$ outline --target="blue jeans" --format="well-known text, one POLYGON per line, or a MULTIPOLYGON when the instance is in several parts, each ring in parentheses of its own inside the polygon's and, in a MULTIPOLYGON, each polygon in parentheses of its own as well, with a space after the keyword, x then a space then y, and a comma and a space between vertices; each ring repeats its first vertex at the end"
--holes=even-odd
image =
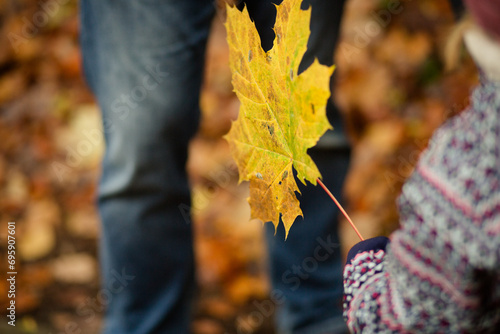
MULTIPOLYGON (((103 302, 107 307, 104 333, 109 334, 188 333, 192 295, 195 286, 192 230, 179 207, 191 203, 185 168, 188 142, 197 130, 199 119, 199 94, 202 78, 206 43, 215 7, 211 1, 203 0, 141 0, 81 0, 81 41, 86 79, 101 107, 106 147, 98 193, 98 202, 102 225, 100 256, 103 281, 103 302)), ((281 307, 284 321, 279 321, 279 326, 293 331, 319 325, 321 334, 336 325, 341 316, 340 301, 342 292, 341 277, 341 262, 336 231, 337 211, 318 187, 305 189, 302 204, 306 220, 295 224, 287 241, 283 243, 282 233, 270 238, 273 288, 282 294, 277 302, 281 307), (296 265, 302 268, 303 273, 297 274, 296 265)), ((348 149, 342 145, 329 149, 321 149, 316 152, 319 167, 332 190, 340 190, 348 163, 348 149)))

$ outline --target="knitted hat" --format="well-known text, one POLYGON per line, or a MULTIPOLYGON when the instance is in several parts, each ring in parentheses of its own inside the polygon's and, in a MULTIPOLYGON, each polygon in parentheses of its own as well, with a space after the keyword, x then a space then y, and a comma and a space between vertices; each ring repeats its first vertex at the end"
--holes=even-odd
POLYGON ((498 39, 500 39, 500 0, 465 0, 466 5, 469 10, 477 22, 485 31, 494 36, 498 39))

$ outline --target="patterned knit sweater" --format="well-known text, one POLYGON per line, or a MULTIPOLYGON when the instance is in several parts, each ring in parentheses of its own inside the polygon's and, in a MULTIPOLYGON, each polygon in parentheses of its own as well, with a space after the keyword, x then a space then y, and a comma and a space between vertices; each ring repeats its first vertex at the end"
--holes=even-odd
MULTIPOLYGON (((500 81, 483 78, 480 85, 473 91, 470 108, 451 119, 435 133, 411 177, 405 184, 399 199, 400 229, 392 234, 391 241, 385 250, 359 252, 346 266, 344 272, 344 316, 352 333, 500 333, 500 81)), ((500 67, 500 55, 497 61, 500 67)))

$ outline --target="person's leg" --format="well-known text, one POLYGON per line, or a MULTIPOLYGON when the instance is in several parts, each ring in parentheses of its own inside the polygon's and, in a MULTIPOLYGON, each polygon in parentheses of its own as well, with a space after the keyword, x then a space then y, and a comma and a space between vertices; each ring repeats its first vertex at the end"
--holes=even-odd
MULTIPOLYGON (((338 220, 339 210, 321 187, 309 185, 305 187, 299 182, 299 187, 302 194, 299 198, 304 218, 298 218, 291 228, 287 239, 285 241, 284 228, 280 225, 275 236, 273 224, 267 224, 267 234, 270 256, 272 287, 272 296, 276 296, 277 308, 276 324, 279 334, 322 334, 333 333, 337 334, 348 333, 342 317, 342 296, 343 292, 342 273, 343 266, 338 231, 338 220)), ((348 148, 317 150, 309 152, 323 175, 323 182, 332 192, 337 199, 341 199, 341 192, 350 161, 350 153, 348 148)))
POLYGON ((199 114, 199 93, 202 80, 205 46, 214 7, 210 0, 170 1, 157 1, 81 0, 81 37, 85 75, 102 111, 105 132, 106 148, 98 194, 99 207, 102 223, 100 250, 103 285, 101 300, 107 307, 104 332, 108 334, 151 333, 189 333, 190 296, 194 288, 194 271, 191 224, 178 205, 189 205, 190 197, 185 169, 188 141, 197 130, 199 114))
MULTIPOLYGON (((284 229, 281 224, 275 236, 273 224, 267 224, 267 236, 270 256, 272 295, 278 304, 277 325, 278 333, 302 333, 306 334, 347 333, 347 329, 342 318, 341 300, 343 291, 342 282, 342 262, 338 234, 338 219, 339 211, 331 200, 321 188, 310 185, 305 187, 298 181, 302 195, 300 199, 304 219, 298 218, 292 227, 286 241, 284 239, 284 229)), ((311 23, 311 35, 308 44, 308 49, 301 64, 301 70, 307 68, 316 57, 323 64, 332 66, 334 53, 338 37, 344 1, 312 0, 303 2, 302 7, 312 6, 311 23)), ((326 134, 327 140, 322 141, 319 147, 309 151, 323 176, 323 180, 336 197, 340 198, 349 163, 350 151, 339 112, 330 100, 327 109, 328 116, 335 130, 326 134)), ((274 25, 275 11, 269 0, 246 0, 249 11, 261 35, 263 49, 267 50, 271 48, 274 34, 270 26, 274 25)), ((273 3, 282 3, 277 0, 273 3)))

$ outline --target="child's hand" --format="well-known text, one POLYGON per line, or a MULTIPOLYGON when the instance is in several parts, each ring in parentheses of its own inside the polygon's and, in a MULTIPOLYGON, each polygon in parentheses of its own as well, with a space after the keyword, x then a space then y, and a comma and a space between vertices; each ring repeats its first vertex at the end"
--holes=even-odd
POLYGON ((352 247, 348 253, 347 258, 346 264, 350 264, 353 258, 359 253, 372 251, 376 252, 379 250, 385 250, 387 244, 391 241, 387 237, 379 236, 362 241, 356 244, 352 247))

